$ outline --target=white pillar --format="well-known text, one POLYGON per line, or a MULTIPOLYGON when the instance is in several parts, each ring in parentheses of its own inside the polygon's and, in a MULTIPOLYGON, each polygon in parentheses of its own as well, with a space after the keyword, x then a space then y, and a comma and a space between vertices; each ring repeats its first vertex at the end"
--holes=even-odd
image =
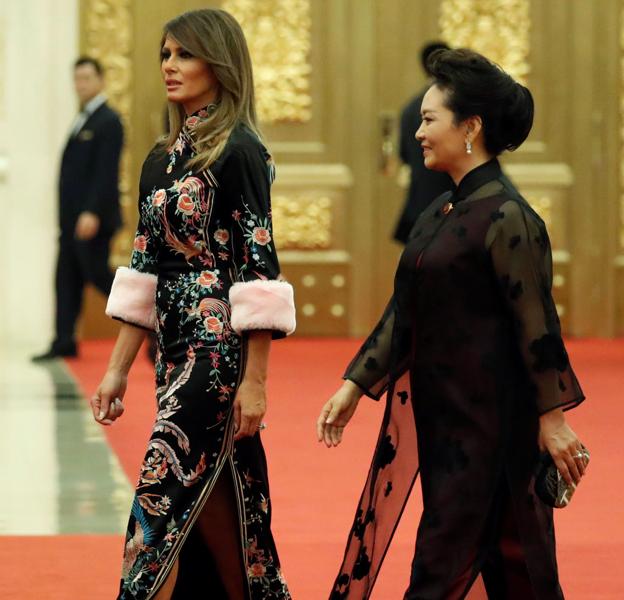
POLYGON ((54 308, 53 275, 57 246, 57 179, 60 154, 77 107, 72 84, 72 66, 78 51, 78 0, 4 0, 0 5, 0 102, 0 345, 25 354, 44 349, 51 340, 54 308))

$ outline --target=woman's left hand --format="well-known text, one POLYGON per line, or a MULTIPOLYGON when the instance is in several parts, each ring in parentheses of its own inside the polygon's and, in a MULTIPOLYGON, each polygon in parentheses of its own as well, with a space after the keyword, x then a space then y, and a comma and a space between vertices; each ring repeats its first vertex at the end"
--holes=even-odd
POLYGON ((233 407, 234 413, 235 434, 234 439, 236 441, 244 437, 249 437, 254 435, 259 431, 262 420, 266 412, 266 389, 264 384, 253 382, 243 379, 237 391, 233 407))
POLYGON ((566 483, 578 485, 585 472, 586 464, 583 454, 583 446, 573 430, 567 425, 562 409, 558 409, 548 412, 540 417, 539 445, 541 450, 547 450, 552 457, 555 464, 566 483))

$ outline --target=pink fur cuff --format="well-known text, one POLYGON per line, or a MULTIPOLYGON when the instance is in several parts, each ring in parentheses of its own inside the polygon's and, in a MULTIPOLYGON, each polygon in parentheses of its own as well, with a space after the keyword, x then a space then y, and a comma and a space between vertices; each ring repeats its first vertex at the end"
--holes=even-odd
POLYGON ((238 333, 248 330, 264 329, 283 332, 288 335, 294 332, 296 325, 294 297, 293 287, 285 281, 267 280, 256 280, 248 282, 240 282, 233 284, 229 292, 229 297, 232 308, 231 323, 232 328, 238 333))
POLYGON ((156 275, 141 272, 125 267, 119 267, 116 272, 114 280, 105 311, 107 315, 131 324, 154 330, 156 326, 155 296, 158 279, 156 275))

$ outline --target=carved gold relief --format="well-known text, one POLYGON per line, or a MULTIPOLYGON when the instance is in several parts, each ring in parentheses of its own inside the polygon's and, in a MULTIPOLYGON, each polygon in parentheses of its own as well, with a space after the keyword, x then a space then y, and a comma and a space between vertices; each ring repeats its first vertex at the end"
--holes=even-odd
MULTIPOLYGON (((120 113, 124 127, 124 149, 121 160, 120 188, 122 209, 126 215, 131 202, 129 195, 131 185, 130 176, 130 158, 132 142, 132 130, 130 116, 132 101, 132 17, 132 0, 83 0, 83 7, 85 33, 83 52, 99 60, 105 69, 106 81, 106 90, 111 106, 120 113)), ((126 262, 131 248, 132 232, 124 231, 116 239, 113 259, 114 263, 126 262)))
POLYGON ((303 193, 294 196, 274 195, 272 199, 272 213, 276 244, 278 248, 287 249, 312 249, 327 248, 331 245, 332 202, 329 197, 319 197, 309 193, 303 193))
POLYGON ((254 65, 257 109, 260 120, 265 123, 286 122, 305 122, 311 119, 310 73, 311 21, 310 0, 224 0, 222 6, 239 21, 245 33, 254 65))
POLYGON ((529 193, 525 196, 527 200, 532 207, 540 216, 543 220, 548 230, 550 230, 552 226, 552 212, 553 204, 552 199, 549 195, 543 194, 539 195, 529 193))
POLYGON ((530 66, 528 60, 530 44, 529 34, 530 30, 530 0, 442 0, 440 12, 440 26, 442 38, 453 47, 466 47, 478 51, 497 63, 520 82, 525 83, 530 71, 530 66))

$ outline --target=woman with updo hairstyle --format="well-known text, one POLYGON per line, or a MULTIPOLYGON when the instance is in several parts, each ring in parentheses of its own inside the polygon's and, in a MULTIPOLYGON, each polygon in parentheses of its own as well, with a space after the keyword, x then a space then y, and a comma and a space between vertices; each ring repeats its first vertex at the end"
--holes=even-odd
POLYGON ((156 384, 157 413, 140 471, 126 535, 119 600, 227 600, 290 600, 271 531, 271 509, 266 460, 259 432, 265 427, 267 362, 271 339, 287 336, 296 328, 292 286, 281 278, 272 232, 270 194, 275 168, 257 126, 251 61, 242 29, 233 17, 223 10, 204 9, 185 13, 166 23, 159 48, 161 73, 169 105, 169 135, 157 143, 144 162, 139 187, 138 224, 129 268, 118 268, 106 312, 123 323, 106 373, 91 402, 95 420, 108 426, 123 414, 128 372, 148 329, 157 331, 156 384))
POLYGON ((450 174, 455 189, 437 198, 415 223, 396 272, 394 293, 382 317, 348 367, 342 385, 324 406, 317 424, 319 440, 336 447, 363 394, 377 400, 385 393, 386 405, 377 446, 343 559, 330 599, 368 599, 417 474, 422 488, 423 508, 405 600, 459 600, 467 597, 479 576, 491 600, 562 600, 557 568, 552 509, 535 492, 536 471, 541 458, 550 455, 566 484, 578 484, 587 464, 581 441, 567 424, 563 413, 585 399, 568 360, 553 299, 551 247, 544 223, 503 173, 497 158, 502 151, 518 149, 531 131, 534 107, 531 93, 485 57, 469 50, 441 50, 430 57, 433 83, 422 100, 422 124, 416 134, 423 148, 426 167, 450 174))

